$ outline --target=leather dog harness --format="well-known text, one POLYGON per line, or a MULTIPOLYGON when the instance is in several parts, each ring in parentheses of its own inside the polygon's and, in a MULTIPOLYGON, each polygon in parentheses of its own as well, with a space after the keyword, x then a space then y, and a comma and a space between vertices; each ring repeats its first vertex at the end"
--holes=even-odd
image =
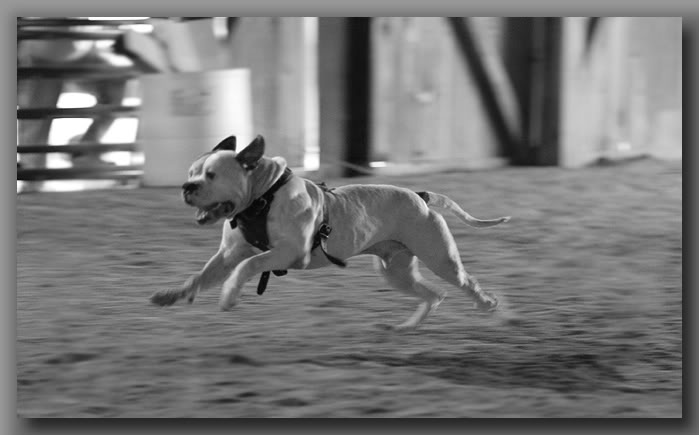
MULTIPOLYGON (((253 201, 251 205, 243 211, 232 218, 229 222, 232 228, 239 227, 246 241, 255 247, 263 251, 269 251, 269 239, 267 229, 267 218, 274 195, 282 186, 288 182, 292 175, 292 171, 287 167, 278 180, 260 197, 253 201)), ((329 261, 341 267, 346 267, 345 262, 327 253, 327 239, 332 229, 328 223, 329 217, 327 207, 324 203, 323 212, 323 220, 313 239, 312 251, 319 247, 329 261)), ((265 271, 261 275, 256 294, 261 295, 265 291, 271 271, 265 271)), ((326 193, 333 191, 323 183, 315 183, 326 193)), ((273 273, 277 276, 287 275, 287 270, 274 270, 273 273)))

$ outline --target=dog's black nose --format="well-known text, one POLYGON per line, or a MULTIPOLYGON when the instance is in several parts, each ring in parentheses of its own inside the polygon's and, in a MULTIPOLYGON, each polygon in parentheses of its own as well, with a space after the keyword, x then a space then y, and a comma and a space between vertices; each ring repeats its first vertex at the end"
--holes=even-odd
POLYGON ((197 190, 198 185, 195 183, 187 182, 182 185, 183 192, 186 193, 192 193, 197 190))

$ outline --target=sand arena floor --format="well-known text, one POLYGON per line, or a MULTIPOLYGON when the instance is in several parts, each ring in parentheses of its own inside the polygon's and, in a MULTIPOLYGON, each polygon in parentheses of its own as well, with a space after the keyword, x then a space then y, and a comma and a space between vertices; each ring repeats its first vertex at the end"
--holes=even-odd
MULTIPOLYGON (((456 289, 418 331, 406 333, 389 332, 380 325, 405 321, 416 302, 388 288, 373 269, 371 257, 353 257, 348 268, 290 272, 286 277, 272 277, 266 293, 258 297, 251 282, 233 312, 218 311, 218 289, 202 293, 194 304, 161 308, 150 305, 147 298, 157 289, 176 286, 201 267, 218 246, 220 226, 201 228, 193 222, 193 211, 182 204, 176 188, 19 195, 17 205, 17 342, 18 414, 27 417, 681 417, 682 373, 682 164, 647 160, 620 166, 567 170, 552 168, 512 168, 483 172, 457 172, 424 176, 327 180, 329 185, 382 182, 445 193, 478 218, 513 215, 511 223, 488 229, 474 229, 445 214, 467 269, 503 300, 502 310, 493 316, 474 311, 470 300, 456 289)), ((425 276, 444 284, 423 268, 425 276)))

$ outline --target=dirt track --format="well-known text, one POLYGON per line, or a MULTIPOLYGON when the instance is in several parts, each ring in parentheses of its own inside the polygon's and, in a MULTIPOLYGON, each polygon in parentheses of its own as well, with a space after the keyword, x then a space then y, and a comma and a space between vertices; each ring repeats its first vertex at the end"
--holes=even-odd
MULTIPOLYGON (((271 278, 267 292, 259 298, 250 282, 239 305, 231 312, 218 311, 218 290, 203 293, 193 305, 181 304, 165 309, 149 305, 147 298, 155 290, 178 284, 200 268, 217 247, 221 227, 196 227, 191 210, 182 204, 176 189, 148 189, 67 194, 28 194, 17 197, 17 347, 18 413, 25 417, 343 417, 677 417, 681 416, 682 370, 682 164, 642 161, 623 166, 576 170, 515 168, 485 172, 438 174, 423 177, 363 178, 351 182, 383 182, 446 193, 477 217, 513 216, 511 223, 488 229, 472 230, 446 214, 468 270, 505 302, 496 315, 479 314, 456 288, 418 331, 398 334, 384 330, 379 325, 404 321, 414 308, 413 301, 389 289, 375 274, 370 256, 353 258, 348 269, 330 268, 271 278)), ((327 180, 332 187, 348 180, 327 180)))

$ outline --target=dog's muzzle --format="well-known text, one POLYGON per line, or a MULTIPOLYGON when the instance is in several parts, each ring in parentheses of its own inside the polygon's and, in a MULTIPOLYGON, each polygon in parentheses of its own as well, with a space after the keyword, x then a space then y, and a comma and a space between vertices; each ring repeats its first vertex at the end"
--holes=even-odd
POLYGON ((191 199, 191 195, 195 193, 198 190, 199 186, 195 183, 187 182, 182 185, 182 196, 185 203, 191 206, 194 206, 191 199))
POLYGON ((197 183, 187 182, 182 185, 182 194, 184 202, 189 205, 198 208, 195 217, 197 223, 201 225, 213 223, 224 217, 229 217, 235 210, 235 203, 232 201, 226 201, 213 203, 205 206, 201 206, 193 202, 192 197, 198 191, 201 186, 197 183))
POLYGON ((193 193, 197 190, 198 190, 199 186, 197 183, 189 182, 187 182, 182 185, 183 193, 186 195, 193 193))
POLYGON ((206 224, 213 223, 224 217, 229 217, 235 210, 235 204, 231 201, 227 201, 223 202, 215 203, 205 207, 198 208, 195 217, 197 223, 201 225, 206 224))

